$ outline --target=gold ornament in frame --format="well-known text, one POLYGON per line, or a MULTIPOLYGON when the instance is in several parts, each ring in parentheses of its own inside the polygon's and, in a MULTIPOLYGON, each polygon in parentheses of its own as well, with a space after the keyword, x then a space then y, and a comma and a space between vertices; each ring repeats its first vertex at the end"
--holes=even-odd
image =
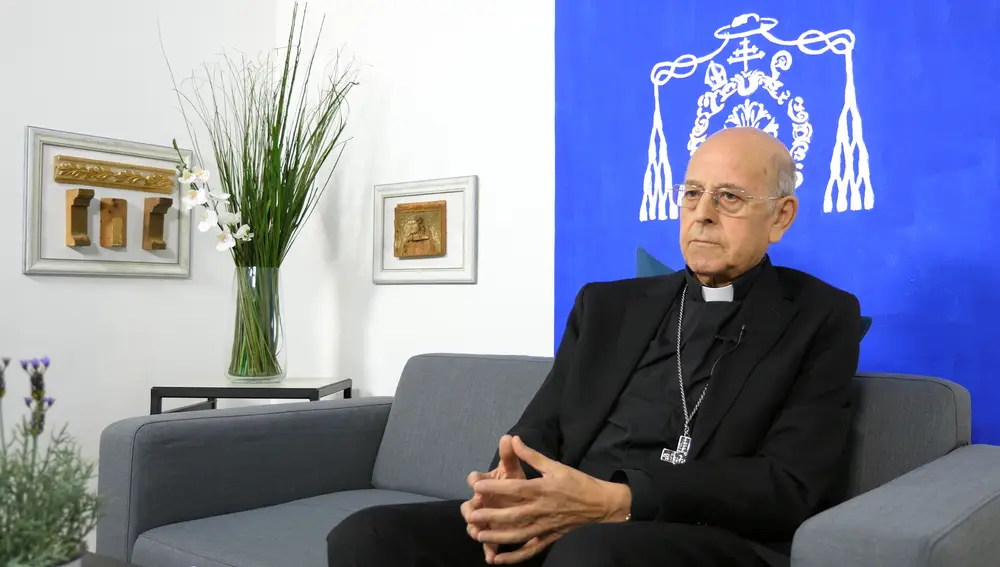
POLYGON ((435 201, 397 204, 394 208, 394 255, 398 258, 423 258, 441 256, 447 254, 447 202, 443 200, 435 201))

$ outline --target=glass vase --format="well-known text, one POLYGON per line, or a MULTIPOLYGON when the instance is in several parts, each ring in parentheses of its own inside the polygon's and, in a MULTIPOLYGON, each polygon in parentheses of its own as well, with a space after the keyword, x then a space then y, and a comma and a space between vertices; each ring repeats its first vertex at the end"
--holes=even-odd
POLYGON ((233 313, 234 317, 233 337, 227 376, 231 383, 276 383, 285 379, 285 356, 280 305, 280 268, 247 266, 235 268, 233 313))

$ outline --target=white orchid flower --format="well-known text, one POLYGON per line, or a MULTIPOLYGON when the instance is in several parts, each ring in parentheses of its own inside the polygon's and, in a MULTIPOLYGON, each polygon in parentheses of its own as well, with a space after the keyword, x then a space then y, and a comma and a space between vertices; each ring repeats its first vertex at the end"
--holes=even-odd
POLYGON ((188 169, 184 169, 178 180, 181 184, 190 184, 194 183, 197 179, 196 173, 188 169))
POLYGON ((253 238, 254 234, 250 232, 250 226, 245 224, 240 226, 235 234, 235 238, 242 241, 249 241, 253 238))
POLYGON ((216 249, 219 251, 224 251, 235 247, 236 241, 233 236, 228 227, 224 227, 217 236, 217 242, 216 249))
POLYGON ((199 205, 204 205, 208 200, 207 192, 203 189, 190 188, 185 191, 183 201, 185 212, 199 205))
POLYGON ((226 211, 222 211, 224 212, 219 213, 218 218, 220 224, 227 225, 239 225, 241 222, 241 217, 240 213, 233 213, 226 211))
POLYGON ((206 232, 214 227, 216 227, 218 223, 218 216, 216 212, 209 208, 204 208, 201 215, 200 222, 198 226, 199 231, 206 232))
POLYGON ((189 169, 184 168, 179 179, 180 183, 190 184, 198 182, 203 183, 207 182, 210 176, 208 171, 201 168, 189 169))
POLYGON ((217 201, 225 201, 229 199, 230 195, 226 193, 219 191, 210 191, 209 196, 213 199, 217 201))

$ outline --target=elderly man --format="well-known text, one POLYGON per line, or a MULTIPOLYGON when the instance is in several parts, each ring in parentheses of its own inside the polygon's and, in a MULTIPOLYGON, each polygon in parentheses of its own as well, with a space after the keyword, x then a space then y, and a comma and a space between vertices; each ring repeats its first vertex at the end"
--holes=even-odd
POLYGON ((694 567, 787 565, 790 542, 799 524, 832 503, 851 425, 850 387, 859 356, 860 312, 857 298, 800 271, 771 265, 767 248, 781 239, 796 217, 795 170, 787 149, 772 136, 750 127, 722 130, 705 141, 691 159, 684 184, 673 191, 680 208, 680 245, 688 269, 670 276, 588 284, 578 293, 551 371, 509 435, 502 438, 490 473, 470 473, 471 498, 464 502, 437 502, 369 508, 346 519, 328 537, 329 566, 457 566, 518 563, 548 567, 609 566, 694 567))

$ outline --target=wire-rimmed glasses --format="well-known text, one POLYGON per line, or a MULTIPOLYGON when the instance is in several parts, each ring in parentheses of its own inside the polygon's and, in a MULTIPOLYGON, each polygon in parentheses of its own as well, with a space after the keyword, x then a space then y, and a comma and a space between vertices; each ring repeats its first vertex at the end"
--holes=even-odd
POLYGON ((721 214, 737 217, 746 214, 750 201, 772 201, 782 198, 778 196, 756 196, 734 187, 723 187, 710 190, 694 185, 679 184, 670 188, 673 199, 678 206, 690 209, 696 208, 700 202, 703 195, 707 193, 711 198, 714 208, 721 214))

